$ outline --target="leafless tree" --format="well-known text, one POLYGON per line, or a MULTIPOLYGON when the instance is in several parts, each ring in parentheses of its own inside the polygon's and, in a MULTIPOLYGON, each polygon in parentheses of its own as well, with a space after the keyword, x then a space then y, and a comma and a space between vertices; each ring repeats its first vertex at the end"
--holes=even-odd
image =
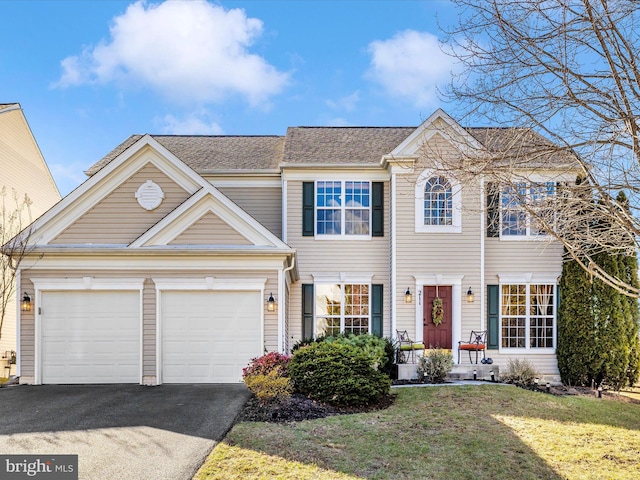
POLYGON ((2 255, 0 255, 0 338, 2 338, 2 329, 6 315, 7 307, 15 297, 16 291, 16 274, 20 263, 30 248, 29 243, 30 235, 31 211, 30 207, 32 203, 28 196, 20 197, 14 189, 10 195, 5 186, 0 191, 1 200, 0 211, 0 245, 2 249, 2 255))
POLYGON ((552 195, 531 200, 531 195, 519 199, 519 203, 540 229, 565 246, 568 253, 593 274, 627 295, 640 296, 640 291, 622 279, 611 277, 593 261, 593 254, 598 251, 623 252, 638 248, 640 193, 640 2, 632 0, 453 0, 459 9, 457 26, 443 27, 447 35, 444 47, 461 65, 444 95, 458 106, 453 116, 467 124, 493 125, 494 129, 468 129, 483 147, 468 153, 454 165, 444 165, 446 169, 457 168, 467 180, 482 176, 489 185, 516 195, 535 172, 578 173, 587 180, 579 184, 563 181, 552 195), (617 204, 615 199, 619 191, 626 191, 628 209, 617 204), (508 134, 499 130, 509 126, 508 134))

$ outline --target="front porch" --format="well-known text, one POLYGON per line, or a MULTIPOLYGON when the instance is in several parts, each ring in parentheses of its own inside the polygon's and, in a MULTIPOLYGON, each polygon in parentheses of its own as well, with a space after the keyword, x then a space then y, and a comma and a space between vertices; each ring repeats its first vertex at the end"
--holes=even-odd
MULTIPOLYGON (((465 364, 454 365, 446 380, 467 380, 490 381, 499 381, 499 367, 495 365, 480 364, 474 365, 465 364)), ((413 380, 417 379, 417 373, 418 363, 402 363, 397 365, 397 380, 413 380)))

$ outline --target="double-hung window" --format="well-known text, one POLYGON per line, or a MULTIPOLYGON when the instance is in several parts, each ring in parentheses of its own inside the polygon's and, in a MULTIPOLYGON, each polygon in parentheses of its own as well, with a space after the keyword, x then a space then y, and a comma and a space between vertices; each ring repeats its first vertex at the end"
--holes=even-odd
POLYGON ((323 236, 369 236, 371 229, 371 182, 365 181, 317 181, 315 194, 316 204, 316 235, 323 236))
POLYGON ((556 182, 542 182, 532 184, 520 183, 503 189, 500 202, 501 208, 500 216, 501 224, 500 232, 502 237, 532 237, 545 235, 544 229, 538 226, 543 222, 551 225, 554 221, 554 214, 550 200, 556 195, 556 182))
POLYGON ((556 315, 555 296, 555 284, 546 284, 524 283, 520 284, 502 284, 500 298, 501 348, 508 349, 524 349, 532 351, 538 351, 542 349, 553 349, 555 345, 555 319, 556 315))
POLYGON ((315 336, 334 335, 341 333, 350 333, 355 334, 370 333, 370 284, 361 284, 342 283, 338 284, 315 284, 315 336))

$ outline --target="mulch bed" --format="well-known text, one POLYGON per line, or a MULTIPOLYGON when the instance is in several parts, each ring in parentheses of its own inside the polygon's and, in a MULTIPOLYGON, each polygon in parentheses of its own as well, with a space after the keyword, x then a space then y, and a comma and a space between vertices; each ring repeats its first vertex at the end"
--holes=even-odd
POLYGON ((254 395, 247 402, 243 410, 239 415, 238 421, 279 422, 290 422, 323 418, 334 415, 360 413, 384 409, 392 405, 395 400, 395 396, 391 394, 383 396, 378 402, 357 408, 340 408, 312 400, 301 394, 295 394, 280 402, 261 405, 254 395))

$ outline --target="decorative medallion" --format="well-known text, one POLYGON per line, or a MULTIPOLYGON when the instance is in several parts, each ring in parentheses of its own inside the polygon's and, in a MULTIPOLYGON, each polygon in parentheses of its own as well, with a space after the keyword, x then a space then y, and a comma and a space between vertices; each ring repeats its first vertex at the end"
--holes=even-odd
POLYGON ((140 205, 142 207, 147 210, 153 210, 161 204, 165 196, 163 191, 159 185, 148 179, 144 184, 139 187, 135 194, 135 197, 140 205))

